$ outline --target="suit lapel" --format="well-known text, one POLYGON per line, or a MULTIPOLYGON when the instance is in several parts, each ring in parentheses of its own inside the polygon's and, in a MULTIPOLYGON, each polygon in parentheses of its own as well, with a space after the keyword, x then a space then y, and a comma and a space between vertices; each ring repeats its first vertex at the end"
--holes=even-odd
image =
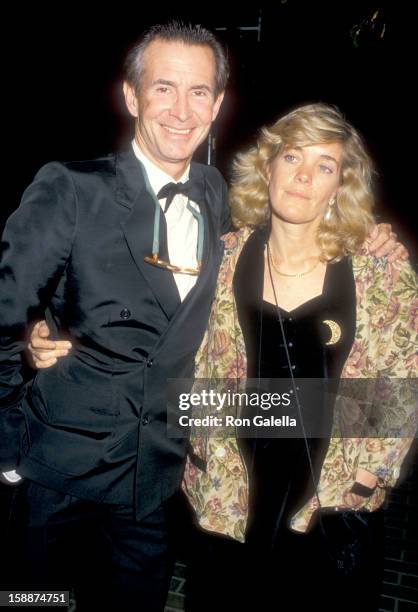
MULTIPOLYGON (((204 221, 204 241, 202 269, 195 286, 182 303, 171 271, 160 269, 145 262, 143 258, 151 253, 155 207, 153 198, 148 194, 138 162, 132 150, 128 151, 117 156, 117 187, 116 198, 119 204, 131 210, 121 225, 127 244, 138 269, 147 282, 168 319, 172 320, 186 308, 190 306, 205 288, 215 286, 218 267, 222 256, 223 244, 220 240, 215 225, 214 203, 219 194, 213 194, 213 189, 204 172, 204 165, 191 163, 190 178, 196 179, 201 185, 202 198, 196 198, 204 221)), ((161 214, 160 227, 160 244, 163 243, 166 232, 165 217, 161 214)))
POLYGON ((199 182, 201 197, 195 199, 203 216, 204 226, 204 239, 202 263, 201 271, 196 283, 183 302, 182 306, 186 307, 211 283, 213 274, 217 276, 218 266, 222 257, 223 245, 217 234, 214 221, 213 200, 213 196, 211 192, 211 187, 206 178, 203 166, 192 163, 190 170, 190 178, 199 182))
MULTIPOLYGON (((172 318, 180 303, 180 298, 172 273, 149 264, 144 261, 144 257, 151 254, 152 245, 155 205, 154 201, 146 189, 139 163, 131 149, 117 156, 116 169, 117 186, 116 195, 117 202, 130 210, 127 216, 122 223, 122 227, 128 247, 137 267, 153 292, 158 302, 168 319, 172 318)), ((163 243, 166 232, 165 217, 161 214, 160 225, 160 244, 163 243)))

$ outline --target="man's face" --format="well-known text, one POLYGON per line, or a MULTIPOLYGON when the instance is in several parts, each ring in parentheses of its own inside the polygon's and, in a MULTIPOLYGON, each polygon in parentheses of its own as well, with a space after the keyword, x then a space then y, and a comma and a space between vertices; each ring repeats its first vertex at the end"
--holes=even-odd
POLYGON ((136 141, 144 154, 173 178, 180 178, 191 159, 192 155, 208 134, 211 124, 216 119, 223 97, 223 92, 216 97, 214 92, 216 63, 212 50, 207 46, 186 45, 181 42, 154 40, 146 49, 144 55, 144 66, 140 81, 138 96, 126 82, 124 86, 125 99, 129 112, 137 118, 135 133, 136 141))

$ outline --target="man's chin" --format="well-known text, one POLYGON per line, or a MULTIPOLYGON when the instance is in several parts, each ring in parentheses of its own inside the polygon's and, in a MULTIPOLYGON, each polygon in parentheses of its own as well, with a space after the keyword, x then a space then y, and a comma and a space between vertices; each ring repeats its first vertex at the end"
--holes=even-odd
POLYGON ((198 146, 193 146, 188 143, 187 142, 187 146, 167 147, 164 157, 165 157, 167 161, 171 161, 173 163, 188 162, 186 161, 190 160, 198 146))
POLYGON ((184 165, 187 166, 190 162, 195 150, 194 148, 193 151, 189 150, 175 151, 167 151, 164 157, 164 163, 168 164, 172 164, 174 166, 184 165))

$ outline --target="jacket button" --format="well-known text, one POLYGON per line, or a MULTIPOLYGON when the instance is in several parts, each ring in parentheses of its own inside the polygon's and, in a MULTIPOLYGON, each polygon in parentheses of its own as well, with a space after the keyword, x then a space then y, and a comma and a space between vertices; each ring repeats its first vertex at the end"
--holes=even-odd
POLYGON ((148 425, 149 421, 149 417, 148 416, 144 416, 141 421, 143 426, 144 426, 148 425))
POLYGON ((146 362, 147 367, 151 367, 153 364, 153 359, 151 358, 152 359, 148 359, 146 362))
POLYGON ((124 308, 120 313, 120 318, 126 320, 130 318, 131 314, 130 310, 126 308, 124 308))

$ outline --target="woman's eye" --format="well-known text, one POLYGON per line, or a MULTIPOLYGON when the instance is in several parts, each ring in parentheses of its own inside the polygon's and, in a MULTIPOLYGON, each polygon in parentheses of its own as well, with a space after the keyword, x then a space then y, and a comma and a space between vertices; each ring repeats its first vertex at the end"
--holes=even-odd
POLYGON ((290 163, 296 160, 296 157, 294 155, 290 154, 286 154, 282 157, 284 157, 285 161, 290 162, 290 163))
POLYGON ((331 174, 333 173, 333 169, 331 167, 321 164, 320 167, 321 171, 325 173, 331 174))

